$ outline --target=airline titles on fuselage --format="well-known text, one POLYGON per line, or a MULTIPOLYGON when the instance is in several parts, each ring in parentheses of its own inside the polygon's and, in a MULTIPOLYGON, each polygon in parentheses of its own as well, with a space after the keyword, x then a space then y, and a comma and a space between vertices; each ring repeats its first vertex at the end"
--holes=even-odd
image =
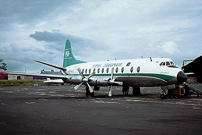
POLYGON ((99 68, 103 66, 104 67, 121 67, 122 65, 122 63, 107 63, 103 64, 95 64, 94 63, 93 68, 99 68))

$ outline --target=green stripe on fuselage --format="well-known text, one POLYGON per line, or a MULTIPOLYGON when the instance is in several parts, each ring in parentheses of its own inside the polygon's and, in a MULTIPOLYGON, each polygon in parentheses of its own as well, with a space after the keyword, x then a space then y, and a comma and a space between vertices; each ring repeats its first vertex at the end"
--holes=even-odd
MULTIPOLYGON (((119 74, 114 74, 114 77, 150 77, 150 78, 152 77, 161 79, 167 81, 171 79, 177 78, 174 76, 162 74, 158 74, 146 73, 117 73, 119 74)), ((98 76, 102 77, 104 76, 108 77, 111 77, 111 74, 96 74, 92 76, 95 76, 100 77, 98 76)), ((90 75, 91 74, 84 74, 85 77, 86 75, 86 77, 90 75)), ((76 75, 80 75, 78 74, 73 74, 76 75)))

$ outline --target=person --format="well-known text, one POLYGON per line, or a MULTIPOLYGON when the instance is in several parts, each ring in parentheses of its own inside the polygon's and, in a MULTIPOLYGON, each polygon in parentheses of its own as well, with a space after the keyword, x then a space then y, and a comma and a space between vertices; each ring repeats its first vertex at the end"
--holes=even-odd
POLYGON ((190 90, 187 84, 185 83, 184 82, 185 95, 185 97, 189 98, 189 95, 191 98, 190 91, 190 90))

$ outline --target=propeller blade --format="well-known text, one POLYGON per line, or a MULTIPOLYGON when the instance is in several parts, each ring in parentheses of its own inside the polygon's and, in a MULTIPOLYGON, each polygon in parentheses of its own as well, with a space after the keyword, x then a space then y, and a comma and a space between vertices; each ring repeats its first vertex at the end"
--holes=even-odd
POLYGON ((77 69, 83 80, 85 77, 81 71, 81 69, 79 68, 77 69))
POLYGON ((93 90, 89 84, 88 82, 85 83, 88 85, 90 93, 94 92, 93 91, 93 90))
POLYGON ((108 96, 112 96, 112 86, 111 84, 110 89, 108 95, 108 96))
POLYGON ((114 70, 114 68, 112 68, 111 73, 111 80, 113 80, 114 70))
POLYGON ((93 72, 87 77, 88 79, 91 78, 94 74, 95 76, 95 72, 93 72))
POLYGON ((114 83, 119 85, 123 85, 123 82, 119 82, 115 81, 114 83))
POLYGON ((80 84, 75 86, 74 89, 76 90, 84 83, 88 85, 90 93, 94 92, 93 91, 93 90, 89 84, 88 82, 91 77, 95 74, 95 71, 93 72, 86 78, 81 71, 81 69, 79 68, 77 69, 82 78, 81 82, 82 80, 82 83, 80 84))
POLYGON ((75 86, 74 89, 76 90, 85 82, 80 83, 80 84, 75 86))

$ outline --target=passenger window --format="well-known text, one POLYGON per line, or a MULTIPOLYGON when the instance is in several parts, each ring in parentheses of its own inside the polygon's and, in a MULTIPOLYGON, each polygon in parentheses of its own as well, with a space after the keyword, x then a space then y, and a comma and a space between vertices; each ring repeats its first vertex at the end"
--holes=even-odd
POLYGON ((82 73, 84 73, 84 69, 82 69, 82 73))
POLYGON ((106 71, 107 74, 109 72, 109 68, 107 68, 106 71))
POLYGON ((89 73, 91 73, 91 69, 89 69, 89 73))
POLYGON ((140 71, 140 66, 138 66, 137 69, 137 73, 141 72, 140 71))
POLYGON ((87 73, 87 69, 86 68, 85 73, 87 73))
POLYGON ((118 73, 118 66, 116 69, 116 73, 118 73))
POLYGON ((93 71, 95 74, 95 69, 96 71, 95 67, 93 71))
POLYGON ((104 68, 102 68, 102 73, 104 73, 104 68))
POLYGON ((99 73, 100 72, 100 68, 98 68, 97 72, 99 73))
POLYGON ((124 67, 122 67, 121 70, 122 74, 124 71, 124 67))
POLYGON ((133 71, 133 67, 130 68, 131 74, 133 71))

